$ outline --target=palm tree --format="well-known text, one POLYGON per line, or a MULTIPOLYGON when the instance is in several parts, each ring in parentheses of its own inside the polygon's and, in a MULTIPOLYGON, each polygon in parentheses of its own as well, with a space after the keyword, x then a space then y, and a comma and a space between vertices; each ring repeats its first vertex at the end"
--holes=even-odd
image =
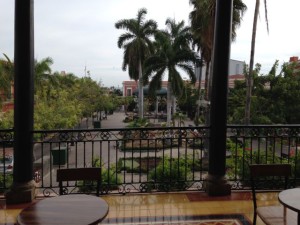
MULTIPOLYGON (((194 45, 200 53, 200 57, 204 60, 206 65, 205 82, 205 99, 209 101, 209 70, 211 61, 213 46, 214 28, 215 14, 216 0, 190 0, 190 4, 193 5, 193 9, 189 16, 191 24, 191 29, 194 41, 193 42, 194 45)), ((236 29, 240 26, 242 17, 247 8, 245 4, 240 0, 233 0, 233 8, 232 33, 232 41, 234 41, 236 37, 236 29)), ((201 80, 199 80, 200 84, 201 84, 201 80)), ((200 89, 199 92, 200 95, 200 89)))
POLYGON ((42 97, 44 97, 44 88, 47 87, 47 83, 51 80, 51 75, 52 69, 51 71, 51 66, 53 63, 53 59, 49 57, 45 58, 40 61, 35 60, 34 69, 34 90, 36 95, 39 91, 40 93, 38 94, 42 97))
POLYGON ((128 31, 120 36, 118 40, 118 47, 124 49, 124 55, 122 68, 125 72, 128 65, 129 77, 135 80, 139 80, 139 86, 138 84, 139 92, 138 102, 139 110, 139 117, 143 119, 143 84, 142 73, 143 75, 142 66, 146 58, 153 50, 152 43, 150 39, 154 34, 156 32, 157 24, 154 20, 149 20, 145 21, 145 16, 147 13, 147 9, 142 8, 138 12, 136 19, 124 19, 119 21, 114 25, 118 29, 124 29, 128 31))
MULTIPOLYGON (((192 12, 191 12, 189 16, 191 23, 191 29, 193 36, 194 41, 194 45, 200 53, 201 59, 204 59, 206 65, 205 82, 205 88, 206 92, 205 97, 208 101, 209 75, 209 69, 211 60, 213 44, 213 36, 215 8, 215 0, 190 0, 190 4, 192 4, 194 8, 192 12)), ((199 80, 199 81, 201 85, 201 80, 199 80)))
MULTIPOLYGON (((251 46, 250 59, 249 70, 247 75, 246 76, 246 98, 245 117, 245 124, 249 124, 250 123, 251 101, 253 82, 253 71, 254 63, 255 47, 256 35, 257 25, 258 13, 259 15, 260 0, 256 0, 253 23, 252 34, 251 46)), ((265 18, 267 27, 267 31, 269 31, 268 23, 267 10, 267 2, 268 1, 264 0, 265 10, 265 18)))
POLYGON ((196 60, 195 53, 190 49, 188 44, 190 37, 189 29, 185 27, 183 21, 176 24, 175 20, 167 19, 166 23, 167 27, 167 30, 158 32, 155 36, 155 45, 156 49, 154 54, 149 57, 145 62, 145 79, 148 80, 152 78, 149 85, 150 92, 161 88, 161 83, 167 73, 168 78, 167 91, 167 126, 170 126, 171 120, 172 96, 179 96, 182 94, 184 87, 184 82, 177 68, 179 68, 188 74, 192 83, 195 83, 194 64, 196 60))

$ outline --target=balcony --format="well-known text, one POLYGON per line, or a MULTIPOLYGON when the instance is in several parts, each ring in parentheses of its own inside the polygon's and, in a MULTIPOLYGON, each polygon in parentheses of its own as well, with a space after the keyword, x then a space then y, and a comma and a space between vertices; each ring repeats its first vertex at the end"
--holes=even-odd
MULTIPOLYGON (((251 225, 253 216, 253 207, 251 197, 251 192, 234 192, 231 196, 219 197, 209 197, 204 193, 191 192, 183 193, 165 193, 161 194, 157 193, 149 194, 110 195, 101 196, 109 203, 109 212, 105 220, 98 224, 130 224, 134 225, 161 224, 170 224, 179 221, 192 221, 204 217, 207 222, 219 217, 227 218, 227 223, 221 224, 230 224, 228 218, 241 217, 240 222, 235 224, 251 225)), ((5 205, 5 201, 0 198, 0 224, 13 225, 15 224, 17 216, 23 208, 27 207, 32 203, 13 205, 5 205)), ((261 194, 261 201, 258 202, 259 205, 275 204, 279 204, 276 195, 268 193, 269 194, 261 194)), ((257 225, 262 225, 264 224, 258 217, 257 225)), ((34 201, 39 201, 43 198, 38 198, 34 201)), ((295 212, 292 216, 298 216, 295 212)), ((187 224, 183 222, 179 224, 187 224)), ((288 213, 292 213, 290 210, 288 213)))
MULTIPOLYGON (((126 128, 117 128, 109 129, 104 127, 114 126, 122 120, 123 113, 115 113, 102 122, 102 129, 91 129, 93 123, 83 125, 84 129, 40 131, 34 131, 34 175, 39 193, 36 201, 49 196, 54 196, 58 194, 58 184, 56 180, 56 169, 63 168, 101 166, 103 170, 103 184, 101 188, 102 196, 109 204, 109 214, 104 222, 111 223, 125 223, 134 224, 138 218, 150 221, 175 221, 179 218, 186 220, 208 215, 212 218, 216 215, 244 215, 247 221, 252 221, 253 209, 249 188, 249 180, 247 163, 291 163, 293 167, 292 186, 299 186, 299 164, 298 160, 299 154, 299 125, 281 126, 239 126, 229 125, 227 129, 228 145, 226 160, 227 169, 226 176, 231 186, 232 192, 231 196, 217 197, 209 197, 204 190, 204 183, 208 169, 208 153, 206 143, 209 138, 209 127, 139 128, 132 129, 126 128)), ((0 223, 14 224, 16 216, 27 204, 22 204, 10 206, 5 204, 5 199, 0 195, 0 223)), ((12 130, 2 130, 0 152, 5 155, 11 148, 13 137, 12 130)), ((87 184, 70 182, 66 184, 69 192, 87 192, 92 191, 87 184)), ((11 173, 2 173, 1 193, 9 188, 11 173)), ((272 194, 263 194, 261 204, 278 203, 277 197, 272 194)), ((259 219, 258 225, 263 224, 259 219)))
MULTIPOLYGON (((208 173, 208 158, 209 150, 207 146, 209 138, 209 127, 202 126, 198 127, 178 127, 164 128, 160 127, 148 128, 117 128, 58 130, 34 131, 33 172, 39 193, 44 196, 58 195, 58 184, 56 180, 56 170, 60 168, 71 168, 96 166, 102 168, 103 182, 101 188, 101 194, 117 194, 142 193, 198 191, 205 192, 204 182, 208 173)), ((230 184, 232 190, 243 191, 249 190, 249 180, 248 163, 289 163, 293 165, 293 175, 291 179, 293 187, 299 183, 299 131, 300 125, 289 125, 267 126, 263 125, 251 126, 227 125, 226 178, 230 184)), ((10 151, 13 140, 12 130, 0 131, 1 142, 0 154, 5 155, 10 151)), ((69 182, 67 186, 69 192, 89 192, 89 185, 69 182)), ((11 174, 4 171, 1 175, 0 189, 2 193, 7 190, 12 180, 11 174)), ((108 118, 107 123, 112 123, 123 114, 117 113, 108 118)))

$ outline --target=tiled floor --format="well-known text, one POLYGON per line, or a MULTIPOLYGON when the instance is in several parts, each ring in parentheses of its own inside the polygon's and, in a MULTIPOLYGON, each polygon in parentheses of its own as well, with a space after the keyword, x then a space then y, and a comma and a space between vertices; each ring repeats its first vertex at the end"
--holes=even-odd
MULTIPOLYGON (((150 194, 132 194, 122 195, 102 196, 109 203, 109 212, 106 218, 127 217, 142 217, 147 216, 152 217, 186 215, 202 215, 221 214, 240 213, 246 215, 252 222, 253 210, 251 195, 249 192, 232 193, 231 196, 221 197, 209 197, 204 193, 172 193, 150 194)), ((13 225, 19 212, 29 204, 11 205, 6 205, 3 197, 0 201, 0 225, 13 225)), ((269 194, 261 194, 259 204, 279 204, 276 196, 269 194)), ((263 223, 259 219, 257 225, 262 225, 263 223)))

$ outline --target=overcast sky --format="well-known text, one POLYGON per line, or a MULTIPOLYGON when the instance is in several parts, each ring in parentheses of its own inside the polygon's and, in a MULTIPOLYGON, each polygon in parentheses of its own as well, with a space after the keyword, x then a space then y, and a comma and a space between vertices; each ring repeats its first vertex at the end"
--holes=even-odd
MULTIPOLYGON (((106 86, 122 87, 122 81, 129 80, 128 73, 121 70, 123 51, 117 47, 118 37, 126 31, 115 29, 114 25, 118 20, 135 18, 139 9, 143 7, 149 10, 145 19, 154 19, 158 24, 159 28, 165 28, 165 20, 170 17, 178 21, 185 20, 187 26, 189 23, 188 18, 191 8, 188 0, 73 0, 35 0, 34 6, 35 14, 35 59, 40 60, 47 57, 54 58, 53 71, 65 71, 80 77, 85 76, 85 68, 89 71, 92 78, 97 81, 101 81, 106 86)), ((267 73, 277 58, 281 64, 288 61, 290 56, 300 56, 300 39, 299 18, 300 0, 268 1, 269 33, 267 33, 264 16, 263 0, 261 3, 261 13, 259 18, 256 42, 255 63, 262 63, 262 73, 267 73)), ((236 42, 231 45, 231 59, 244 61, 249 64, 252 25, 255 0, 243 0, 248 8, 244 16, 241 26, 238 30, 236 42)), ((13 60, 14 0, 0 0, 0 53, 5 53, 13 60)))

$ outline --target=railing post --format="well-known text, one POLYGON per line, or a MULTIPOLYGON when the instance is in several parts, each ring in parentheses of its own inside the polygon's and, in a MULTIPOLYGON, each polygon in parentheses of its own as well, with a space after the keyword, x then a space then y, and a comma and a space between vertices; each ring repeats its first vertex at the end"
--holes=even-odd
POLYGON ((227 102, 228 80, 229 64, 230 54, 231 36, 232 16, 233 0, 216 0, 216 6, 215 23, 213 57, 212 81, 211 100, 210 123, 209 157, 209 172, 205 186, 206 190, 209 195, 226 195, 230 194, 231 190, 230 186, 225 179, 226 143, 227 115, 227 102))
POLYGON ((34 68, 34 22, 33 18, 34 14, 33 9, 33 0, 15 0, 15 36, 14 73, 14 158, 13 185, 10 191, 6 195, 6 201, 8 204, 12 204, 32 201, 35 196, 35 183, 33 179, 33 104, 34 88, 33 84, 34 68))

